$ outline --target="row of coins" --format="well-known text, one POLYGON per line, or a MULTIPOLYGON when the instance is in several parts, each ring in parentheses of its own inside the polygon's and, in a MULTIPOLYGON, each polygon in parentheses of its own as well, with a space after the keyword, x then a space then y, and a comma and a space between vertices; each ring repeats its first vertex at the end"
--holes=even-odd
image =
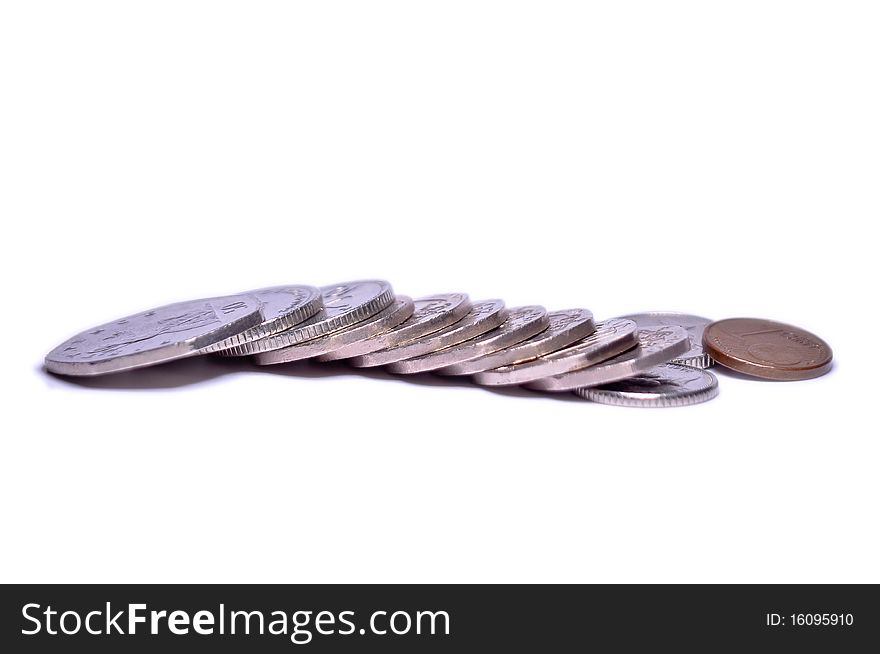
POLYGON ((303 285, 280 286, 162 306, 102 325, 73 336, 50 352, 45 359, 47 371, 65 375, 98 375, 134 369, 193 355, 215 353, 225 356, 252 356, 258 365, 273 365, 311 359, 322 361, 344 360, 354 367, 382 366, 396 374, 430 373, 468 376, 477 384, 489 386, 519 385, 542 392, 570 391, 592 401, 631 406, 678 406, 706 401, 718 395, 718 379, 706 370, 717 362, 742 373, 767 379, 790 380, 816 377, 831 369, 831 347, 813 334, 792 326, 765 320, 736 318, 716 322, 684 313, 642 313, 597 322, 587 308, 550 311, 537 305, 508 308, 501 299, 472 301, 466 293, 446 293, 416 299, 396 294, 386 280, 360 280, 317 288, 303 285))

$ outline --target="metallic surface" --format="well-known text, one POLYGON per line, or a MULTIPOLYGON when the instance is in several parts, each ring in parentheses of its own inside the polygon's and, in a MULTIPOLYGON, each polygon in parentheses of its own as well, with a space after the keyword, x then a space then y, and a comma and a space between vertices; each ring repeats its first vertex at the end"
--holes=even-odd
POLYGON ((539 379, 568 372, 596 364, 618 355, 637 346, 638 342, 636 323, 630 320, 615 318, 597 324, 595 333, 570 346, 526 362, 485 371, 475 374, 472 379, 479 384, 489 386, 524 384, 539 379))
POLYGON ((745 374, 766 379, 787 381, 809 379, 823 375, 831 369, 833 354, 829 345, 816 335, 795 326, 768 320, 752 318, 731 318, 712 323, 704 330, 703 343, 708 353, 721 365, 745 374))
POLYGON ((712 373, 689 366, 674 364, 663 364, 636 376, 608 384, 591 388, 580 388, 573 391, 577 396, 599 403, 621 406, 636 407, 674 407, 691 405, 707 401, 718 395, 718 380, 712 373))
POLYGON ((565 347, 588 336, 596 331, 592 312, 585 309, 572 309, 548 313, 548 325, 546 329, 523 341, 503 349, 451 367, 438 369, 437 374, 449 374, 468 375, 532 360, 565 347))
POLYGON ((502 300, 492 299, 474 303, 470 311, 459 321, 439 331, 396 347, 377 351, 369 354, 348 359, 349 364, 358 367, 370 367, 389 364, 424 355, 462 342, 476 337, 497 327, 505 321, 508 312, 502 300))
POLYGON ((50 372, 68 375, 87 376, 118 372, 151 365, 198 354, 215 344, 260 324, 263 319, 258 298, 247 295, 235 295, 195 300, 168 305, 123 318, 85 331, 62 343, 46 356, 45 365, 50 372))
POLYGON ((672 363, 705 369, 712 367, 716 363, 704 350, 702 342, 702 336, 705 327, 712 322, 710 319, 690 314, 674 312, 644 312, 622 316, 623 317, 635 321, 640 329, 651 329, 662 326, 674 325, 685 328, 688 332, 691 343, 691 349, 681 356, 676 358, 672 363))
POLYGON ((438 331, 462 319, 472 308, 468 295, 463 293, 449 293, 419 298, 414 301, 414 312, 406 321, 393 329, 319 357, 320 361, 339 360, 367 354, 384 349, 392 348, 438 331))
POLYGON ((361 280, 321 287, 324 308, 311 318, 287 330, 269 337, 231 348, 220 353, 225 356, 242 356, 271 351, 298 344, 339 330, 369 318, 394 303, 394 294, 390 284, 383 280, 361 280))
POLYGON ((410 374, 435 370, 449 374, 461 374, 454 371, 461 365, 472 359, 497 351, 523 341, 545 330, 549 323, 545 308, 540 306, 527 306, 510 309, 507 318, 500 326, 477 337, 437 352, 392 364, 387 367, 390 371, 400 374, 410 374))
POLYGON ((323 307, 323 298, 320 290, 312 286, 298 285, 271 287, 244 292, 243 294, 254 296, 261 302, 261 312, 263 320, 259 325, 204 349, 204 352, 216 352, 234 347, 278 333, 294 326, 317 314, 323 307))
POLYGON ((656 366, 669 361, 687 351, 690 346, 687 332, 684 328, 676 326, 664 326, 656 329, 639 331, 639 346, 618 356, 593 366, 530 382, 527 387, 535 390, 552 391, 564 391, 606 384, 642 373, 656 366))
POLYGON ((413 302, 409 297, 399 295, 394 303, 368 319, 337 331, 296 345, 255 355, 255 362, 260 365, 269 365, 290 362, 315 357, 372 337, 400 325, 412 315, 414 308, 413 302))

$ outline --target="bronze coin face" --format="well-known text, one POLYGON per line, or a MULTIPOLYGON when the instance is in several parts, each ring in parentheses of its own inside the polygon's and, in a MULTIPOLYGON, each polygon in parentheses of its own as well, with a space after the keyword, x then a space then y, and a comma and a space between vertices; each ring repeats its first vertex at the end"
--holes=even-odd
POLYGON ((709 354, 720 364, 736 371, 761 378, 775 380, 802 380, 821 376, 830 370, 832 363, 832 350, 824 340, 805 330, 791 325, 768 320, 752 318, 733 318, 715 322, 706 327, 703 336, 703 344, 709 354))

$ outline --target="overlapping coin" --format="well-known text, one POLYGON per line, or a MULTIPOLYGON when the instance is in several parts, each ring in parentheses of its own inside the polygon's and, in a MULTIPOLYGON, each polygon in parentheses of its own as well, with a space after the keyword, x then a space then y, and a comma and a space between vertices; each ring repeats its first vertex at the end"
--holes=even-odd
POLYGON ((394 303, 394 293, 389 282, 382 280, 360 280, 321 287, 323 308, 312 317, 286 330, 265 338, 247 343, 225 350, 220 354, 227 356, 246 356, 288 347, 331 333, 369 318, 394 303))
POLYGON ((548 327, 526 340, 456 365, 435 370, 439 374, 471 375, 537 359, 540 356, 554 352, 588 336, 596 330, 592 312, 585 309, 573 309, 548 313, 548 327))
POLYGON ((348 362, 355 367, 371 367, 391 364, 421 356, 452 346, 476 337, 497 327, 504 322, 508 313, 503 301, 498 299, 492 299, 474 303, 471 309, 463 318, 443 329, 400 345, 349 359, 348 362))
POLYGON ((152 365, 202 353, 236 335, 262 324, 261 302, 256 296, 246 294, 194 300, 167 305, 122 318, 90 329, 74 336, 52 350, 45 358, 46 369, 51 372, 74 376, 87 376, 113 373, 152 365))
POLYGON ((682 354, 689 349, 690 343, 687 332, 684 328, 673 326, 667 326, 649 330, 640 330, 638 334, 639 343, 637 347, 620 355, 595 365, 529 382, 526 387, 536 390, 549 391, 568 391, 578 388, 596 386, 609 383, 645 372, 682 354))
POLYGON ((463 293, 448 293, 419 298, 414 301, 414 311, 408 319, 394 328, 318 357, 322 361, 328 361, 351 358, 398 346, 436 332, 462 319, 472 308, 468 295, 463 293))
POLYGON ((260 302, 260 311, 263 319, 259 325, 233 335, 222 341, 205 348, 203 352, 218 352, 242 345, 278 333, 303 322, 318 313, 323 307, 323 298, 320 290, 311 286, 293 285, 271 287, 248 291, 247 294, 256 297, 260 302))
POLYGON ((516 344, 546 329, 549 322, 544 306, 527 306, 510 309, 504 322, 496 328, 474 338, 429 354, 388 365, 390 371, 400 374, 410 374, 435 370, 453 374, 470 360, 498 351, 516 344))
POLYGON ((304 341, 295 345, 256 354, 253 358, 258 365, 270 365, 290 362, 317 357, 324 354, 331 353, 340 348, 356 344, 394 328, 404 322, 412 315, 414 308, 413 300, 406 296, 398 295, 394 303, 373 316, 365 320, 322 336, 304 341))
POLYGON ((391 372, 405 375, 423 372, 470 377, 476 384, 487 386, 521 385, 538 391, 571 391, 592 402, 625 406, 669 407, 696 404, 717 396, 718 379, 704 369, 716 363, 745 375, 776 380, 803 380, 823 375, 832 369, 832 349, 823 339, 799 327, 764 319, 734 318, 712 322, 694 314, 667 312, 645 312, 595 323, 589 309, 550 311, 536 305, 508 309, 500 298, 471 303, 466 293, 447 293, 414 299, 396 294, 385 280, 359 280, 316 288, 308 285, 277 286, 158 307, 83 331, 52 350, 45 358, 46 371, 73 376, 101 375, 149 366, 194 355, 214 353, 226 356, 252 356, 258 365, 282 364, 308 359, 344 361, 354 367, 384 366, 391 372))
POLYGON ((710 372, 690 366, 671 364, 664 364, 637 375, 605 385, 575 389, 574 393, 581 397, 598 403, 631 407, 672 407, 692 405, 710 400, 718 394, 718 382, 716 377, 710 372))
POLYGON ((688 332, 691 348, 685 353, 672 361, 674 363, 704 369, 712 367, 715 362, 704 350, 702 339, 704 328, 713 321, 703 317, 685 313, 673 312, 645 312, 621 316, 635 321, 640 329, 651 329, 663 326, 679 326, 685 328, 688 332))
POLYGON ((636 322, 624 319, 612 319, 598 324, 595 332, 570 346, 525 362, 478 373, 473 376, 473 380, 480 385, 493 386, 520 385, 556 375, 563 374, 599 363, 636 347, 639 343, 636 322))

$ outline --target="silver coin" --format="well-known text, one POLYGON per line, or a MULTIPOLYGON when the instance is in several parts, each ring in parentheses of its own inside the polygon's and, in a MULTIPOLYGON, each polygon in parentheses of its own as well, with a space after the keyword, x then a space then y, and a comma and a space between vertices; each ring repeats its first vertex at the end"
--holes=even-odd
POLYGON ((512 385, 523 384, 554 375, 565 373, 599 363, 638 346, 638 334, 635 322, 623 319, 612 319, 596 324, 596 331, 589 336, 569 346, 526 362, 505 366, 475 374, 472 378, 478 384, 489 386, 512 385))
POLYGON ((260 365, 270 365, 295 361, 315 357, 345 346, 358 342, 395 327, 409 318, 413 314, 414 304, 410 297, 398 295, 395 303, 366 320, 344 328, 335 332, 288 347, 256 354, 255 362, 260 365))
POLYGON ((64 342, 49 353, 45 360, 46 369, 55 373, 78 376, 100 375, 143 367, 202 353, 206 348, 260 324, 262 320, 261 302, 255 297, 244 294, 194 300, 167 305, 126 317, 85 331, 64 342))
POLYGON ((394 303, 394 294, 390 284, 383 280, 360 280, 321 287, 324 308, 307 320, 289 329, 269 337, 231 348, 220 353, 224 356, 245 356, 271 351, 298 344, 339 330, 350 325, 363 321, 394 303))
POLYGON ((687 332, 684 328, 676 326, 666 326, 651 330, 639 330, 639 344, 636 348, 598 364, 570 372, 541 379, 525 384, 528 388, 547 391, 566 391, 578 388, 602 385, 639 374, 681 355, 689 349, 689 341, 687 332))
POLYGON ((664 364, 638 375, 602 386, 575 389, 574 394, 597 403, 634 407, 673 407, 691 405, 707 401, 718 395, 718 382, 716 377, 710 372, 692 367, 674 364, 664 364))
POLYGON ((636 322, 640 329, 652 329, 663 326, 680 326, 687 330, 692 347, 685 353, 671 362, 672 363, 704 369, 714 366, 716 362, 703 350, 702 339, 704 328, 713 321, 696 315, 674 312, 645 312, 623 316, 636 322))
POLYGON ((592 313, 584 308, 552 312, 548 314, 548 325, 546 329, 523 341, 493 353, 476 358, 448 369, 442 368, 435 371, 439 374, 449 374, 470 375, 532 360, 565 347, 592 334, 596 329, 592 313))
POLYGON ((320 290, 312 286, 298 285, 280 286, 259 289, 243 293, 257 298, 261 303, 261 313, 264 319, 259 325, 204 349, 204 352, 217 352, 234 347, 278 333, 299 324, 318 313, 323 308, 323 298, 320 290))
POLYGON ((320 361, 340 360, 367 354, 380 350, 395 347, 440 330, 462 319, 472 309, 468 295, 463 293, 448 293, 415 299, 413 314, 404 322, 393 329, 318 357, 320 361))
POLYGON ((410 374, 435 370, 447 374, 467 374, 456 372, 460 367, 472 359, 488 354, 520 342, 546 329, 549 322, 545 308, 540 306, 527 306, 510 309, 507 318, 500 326, 474 338, 453 346, 422 356, 388 365, 390 371, 401 374, 410 374))
POLYGON ((423 337, 395 347, 348 359, 349 364, 358 367, 370 367, 390 364, 424 355, 457 344, 475 337, 499 326, 507 318, 507 311, 502 300, 494 299, 474 303, 470 311, 459 321, 443 329, 423 337))

